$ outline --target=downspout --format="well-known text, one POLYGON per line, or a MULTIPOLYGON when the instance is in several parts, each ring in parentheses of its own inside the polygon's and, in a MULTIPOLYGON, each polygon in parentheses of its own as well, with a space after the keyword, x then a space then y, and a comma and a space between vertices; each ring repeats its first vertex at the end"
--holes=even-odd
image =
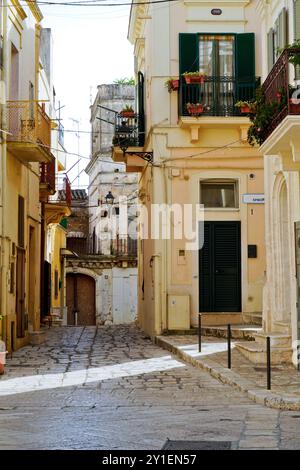
MULTIPOLYGON (((3 315, 1 335, 3 340, 6 341, 7 337, 6 325, 7 289, 7 285, 6 280, 8 269, 6 261, 6 255, 5 250, 6 246, 6 197, 7 191, 6 187, 7 163, 6 133, 2 132, 2 140, 1 147, 2 147, 1 170, 1 245, 1 315, 3 315)), ((8 51, 7 42, 7 13, 8 9, 2 6, 3 2, 1 1, 2 18, 1 19, 3 26, 3 60, 1 77, 4 96, 7 93, 6 88, 8 82, 7 77, 8 67, 7 55, 8 51)), ((3 98, 4 103, 2 105, 1 125, 3 130, 7 131, 6 106, 6 95, 3 98)))

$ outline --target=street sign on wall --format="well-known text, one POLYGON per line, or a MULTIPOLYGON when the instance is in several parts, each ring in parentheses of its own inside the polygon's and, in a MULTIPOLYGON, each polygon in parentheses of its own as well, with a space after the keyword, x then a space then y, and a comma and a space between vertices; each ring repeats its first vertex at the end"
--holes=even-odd
POLYGON ((265 195, 263 194, 243 194, 242 197, 242 202, 246 204, 264 204, 265 202, 265 195))

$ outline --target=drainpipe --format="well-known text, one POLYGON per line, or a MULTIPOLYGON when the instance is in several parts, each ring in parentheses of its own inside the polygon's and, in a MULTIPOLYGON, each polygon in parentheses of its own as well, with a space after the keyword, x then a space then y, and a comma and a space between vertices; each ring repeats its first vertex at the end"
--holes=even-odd
MULTIPOLYGON (((6 322, 7 292, 7 284, 6 282, 8 269, 7 262, 7 258, 5 250, 7 242, 6 233, 6 195, 7 191, 6 186, 6 179, 7 173, 6 164, 7 160, 6 143, 6 133, 2 133, 2 141, 1 145, 2 149, 1 162, 1 204, 0 202, 1 210, 1 285, 1 310, 0 312, 4 317, 2 321, 2 338, 5 342, 7 339, 6 322)), ((3 90, 6 95, 6 84, 8 83, 7 76, 7 48, 7 16, 8 8, 4 8, 1 1, 2 18, 1 18, 3 26, 3 60, 1 78, 3 85, 3 90)), ((2 120, 1 125, 3 130, 7 130, 6 107, 4 103, 2 106, 2 120)), ((4 98, 6 103, 6 96, 4 98)))

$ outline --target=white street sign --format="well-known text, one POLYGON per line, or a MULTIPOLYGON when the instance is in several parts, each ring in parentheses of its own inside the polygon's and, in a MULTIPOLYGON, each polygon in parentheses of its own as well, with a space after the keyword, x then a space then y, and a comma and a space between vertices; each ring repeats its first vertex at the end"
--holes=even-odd
POLYGON ((265 202, 265 198, 264 194, 244 194, 243 193, 242 198, 243 203, 248 204, 264 204, 265 202))

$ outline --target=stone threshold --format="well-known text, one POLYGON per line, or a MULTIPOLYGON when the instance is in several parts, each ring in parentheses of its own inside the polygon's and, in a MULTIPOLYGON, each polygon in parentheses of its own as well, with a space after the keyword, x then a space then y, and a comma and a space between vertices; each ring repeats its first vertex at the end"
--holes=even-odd
POLYGON ((169 351, 185 362, 208 372, 213 377, 225 384, 227 384, 245 393, 248 397, 250 399, 258 404, 271 408, 289 411, 300 411, 300 397, 293 397, 286 394, 281 394, 259 388, 252 382, 246 379, 237 373, 222 366, 213 360, 206 357, 204 358, 195 357, 195 347, 193 351, 192 345, 187 345, 186 350, 184 350, 179 346, 175 345, 167 336, 155 336, 155 343, 164 349, 169 351))

